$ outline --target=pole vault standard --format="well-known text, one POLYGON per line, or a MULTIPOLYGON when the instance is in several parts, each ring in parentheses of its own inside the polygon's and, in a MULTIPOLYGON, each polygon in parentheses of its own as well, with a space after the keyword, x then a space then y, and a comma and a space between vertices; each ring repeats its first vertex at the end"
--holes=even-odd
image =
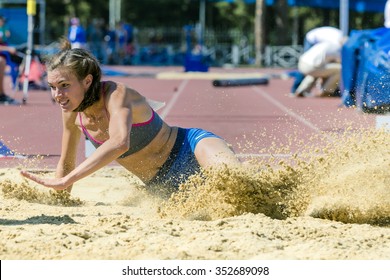
POLYGON ((25 104, 27 101, 28 94, 29 78, 31 62, 33 49, 33 35, 34 21, 34 17, 36 14, 36 1, 34 0, 27 0, 27 4, 28 26, 28 34, 27 43, 26 60, 24 72, 23 94, 23 103, 25 104))

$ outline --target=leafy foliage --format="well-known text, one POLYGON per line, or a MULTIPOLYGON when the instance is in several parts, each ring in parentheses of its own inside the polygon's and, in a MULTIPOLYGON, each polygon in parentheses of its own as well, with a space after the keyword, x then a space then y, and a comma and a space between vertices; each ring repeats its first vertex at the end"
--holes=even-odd
MULTIPOLYGON (((298 43, 302 42, 304 34, 311 28, 322 25, 339 26, 339 11, 326 9, 302 7, 296 8, 287 5, 287 0, 276 0, 274 6, 266 6, 264 13, 265 19, 265 40, 266 44, 274 45, 291 44, 292 34, 297 33, 299 38, 298 43)), ((199 0, 121 0, 121 19, 139 28, 181 28, 187 24, 195 25, 199 20, 199 0)), ((45 35, 47 43, 57 40, 61 36, 67 33, 70 18, 76 16, 80 18, 82 24, 86 26, 95 18, 103 19, 107 24, 109 20, 109 0, 58 0, 54 1, 46 1, 46 22, 45 35)), ((254 34, 255 4, 248 4, 241 0, 230 1, 218 0, 207 0, 206 7, 206 28, 229 30, 238 30, 244 34, 254 34)), ((362 29, 375 28, 383 26, 383 13, 359 13, 350 11, 350 29, 362 29)), ((5 3, 2 7, 15 7, 16 4, 5 3)), ((37 13, 37 23, 39 22, 37 13)))

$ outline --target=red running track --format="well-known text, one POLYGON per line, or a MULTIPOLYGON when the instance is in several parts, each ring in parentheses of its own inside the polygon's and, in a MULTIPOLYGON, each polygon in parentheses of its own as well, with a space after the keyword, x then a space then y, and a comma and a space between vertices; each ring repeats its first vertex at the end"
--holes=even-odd
MULTIPOLYGON (((299 148, 299 139, 306 140, 310 135, 322 132, 327 133, 331 131, 341 133, 348 127, 375 127, 375 115, 362 113, 352 108, 340 108, 340 98, 291 98, 288 93, 293 80, 272 78, 268 85, 233 87, 214 87, 211 80, 201 79, 157 79, 152 75, 166 71, 183 72, 182 68, 142 67, 117 67, 133 75, 129 77, 103 77, 109 79, 124 82, 149 98, 166 102, 166 106, 158 112, 171 125, 187 127, 200 127, 214 132, 227 140, 241 157, 254 156, 266 156, 271 145, 290 145, 293 152, 299 148), (290 144, 292 134, 295 139, 290 144)), ((26 166, 30 168, 54 168, 59 158, 61 142, 61 112, 57 105, 52 103, 49 91, 30 90, 26 104, 21 106, 0 106, 0 140, 12 150, 18 153, 31 156, 44 155, 42 160, 0 159, 0 168, 26 166)), ((284 70, 266 69, 256 70, 257 69, 210 69, 210 73, 225 72, 260 72, 266 74, 282 72, 284 70)), ((85 156, 83 139, 80 143, 78 161, 82 161, 85 156)), ((21 100, 23 92, 16 92, 15 97, 21 100)))

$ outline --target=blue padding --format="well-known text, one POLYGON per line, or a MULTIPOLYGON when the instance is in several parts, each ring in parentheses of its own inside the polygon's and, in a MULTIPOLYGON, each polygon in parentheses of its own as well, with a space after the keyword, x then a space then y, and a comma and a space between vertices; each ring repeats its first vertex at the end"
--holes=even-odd
POLYGON ((28 27, 28 17, 26 12, 26 8, 0 8, 0 15, 6 18, 6 23, 11 33, 11 35, 8 41, 8 45, 18 45, 23 44, 27 42, 28 32, 27 33, 28 27))
POLYGON ((7 156, 13 156, 14 154, 14 152, 10 150, 7 146, 0 141, 0 155, 7 156))
POLYGON ((373 58, 371 57, 365 49, 374 47, 377 49, 388 49, 390 45, 387 40, 390 36, 390 29, 386 28, 377 28, 379 29, 368 30, 352 31, 348 40, 343 46, 341 55, 342 59, 341 82, 340 87, 342 95, 342 101, 345 106, 351 106, 356 105, 356 91, 359 84, 361 84, 364 78, 365 66, 364 62, 373 58))
POLYGON ((364 111, 387 111, 390 107, 390 65, 389 44, 379 46, 373 42, 364 45, 364 49, 362 51, 362 59, 359 65, 356 90, 356 106, 364 111))
POLYGON ((120 76, 125 77, 130 76, 130 74, 122 71, 111 69, 104 67, 102 67, 102 74, 106 76, 120 76))
MULTIPOLYGON (((349 9, 359 12, 383 12, 386 0, 349 0, 349 9)), ((337 9, 340 7, 340 0, 288 0, 287 2, 289 6, 302 6, 322 8, 337 9)), ((267 5, 272 4, 277 1, 266 0, 267 5)))

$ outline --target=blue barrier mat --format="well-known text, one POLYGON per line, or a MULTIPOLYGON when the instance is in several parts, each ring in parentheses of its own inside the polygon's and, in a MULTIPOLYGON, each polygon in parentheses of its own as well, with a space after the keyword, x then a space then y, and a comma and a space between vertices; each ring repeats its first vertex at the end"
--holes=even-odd
POLYGON ((131 75, 130 74, 122 71, 111 69, 104 67, 102 67, 102 74, 108 76, 122 76, 126 77, 131 75))
POLYGON ((4 144, 0 141, 0 156, 13 156, 15 155, 13 151, 12 151, 4 144))

